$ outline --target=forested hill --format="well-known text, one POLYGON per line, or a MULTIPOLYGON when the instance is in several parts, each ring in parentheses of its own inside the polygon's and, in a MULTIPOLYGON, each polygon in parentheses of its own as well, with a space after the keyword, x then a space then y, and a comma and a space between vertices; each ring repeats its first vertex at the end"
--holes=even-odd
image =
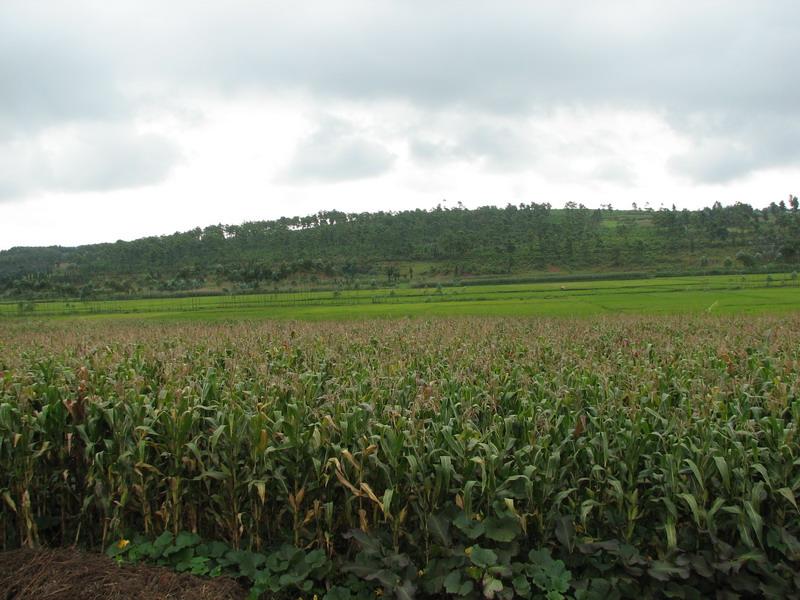
POLYGON ((423 210, 353 214, 331 211, 309 216, 231 225, 215 225, 170 235, 74 247, 16 248, 0 252, 0 295, 11 298, 101 297, 194 291, 237 291, 297 286, 334 287, 404 283, 416 284, 474 277, 610 272, 689 272, 767 269, 794 269, 800 259, 800 215, 796 196, 759 210, 745 204, 713 207, 695 211, 589 209, 572 203, 564 209, 553 209, 547 204, 523 204, 519 206, 423 210))

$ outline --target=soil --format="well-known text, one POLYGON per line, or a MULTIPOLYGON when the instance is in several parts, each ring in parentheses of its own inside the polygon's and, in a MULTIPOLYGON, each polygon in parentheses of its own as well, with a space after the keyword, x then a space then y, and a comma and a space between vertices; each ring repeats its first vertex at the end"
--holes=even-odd
POLYGON ((163 567, 139 564, 117 564, 111 559, 101 554, 89 553, 70 548, 66 549, 15 550, 0 553, 0 600, 123 600, 243 600, 247 595, 246 590, 236 582, 228 578, 206 579, 186 574, 180 574, 163 567))

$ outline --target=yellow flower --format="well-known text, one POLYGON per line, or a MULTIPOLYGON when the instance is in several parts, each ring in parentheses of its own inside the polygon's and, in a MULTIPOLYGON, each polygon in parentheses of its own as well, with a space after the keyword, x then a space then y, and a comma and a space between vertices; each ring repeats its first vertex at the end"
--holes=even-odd
POLYGON ((375 596, 379 597, 383 595, 383 589, 379 588, 375 588, 374 592, 375 596))
POLYGON ((118 543, 117 544, 118 549, 122 550, 126 548, 130 543, 130 541, 126 539, 120 539, 118 543))
POLYGON ((473 548, 472 547, 469 547, 465 548, 465 554, 468 556, 470 556, 473 550, 473 548))

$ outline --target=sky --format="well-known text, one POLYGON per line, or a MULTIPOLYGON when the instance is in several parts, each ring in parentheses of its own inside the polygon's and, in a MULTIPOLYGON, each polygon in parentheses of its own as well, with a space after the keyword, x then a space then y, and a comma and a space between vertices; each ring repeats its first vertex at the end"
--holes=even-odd
POLYGON ((609 0, 511 1, 357 0, 293 1, 197 0, 1 0, 0 5, 0 246, 73 245, 167 234, 218 223, 230 224, 335 210, 350 212, 531 203, 666 207, 692 208, 745 201, 759 208, 800 193, 800 4, 795 0, 609 0))

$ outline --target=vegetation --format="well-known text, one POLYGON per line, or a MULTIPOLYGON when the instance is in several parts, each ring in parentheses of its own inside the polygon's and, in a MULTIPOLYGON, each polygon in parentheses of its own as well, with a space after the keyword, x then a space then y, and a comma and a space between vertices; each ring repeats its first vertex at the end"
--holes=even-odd
POLYGON ((800 316, 607 317, 591 320, 462 319, 377 321, 317 324, 278 321, 234 324, 97 323, 5 321, 0 344, 0 531, 2 546, 75 543, 108 549, 122 560, 148 558, 203 573, 235 572, 272 597, 368 598, 375 595, 507 598, 736 597, 792 597, 800 593, 800 448, 796 432, 800 413, 800 316))
POLYGON ((681 273, 791 271, 800 263, 800 218, 796 198, 759 210, 745 204, 699 210, 593 210, 571 203, 564 209, 553 209, 547 204, 522 204, 518 206, 403 211, 397 213, 353 214, 331 211, 309 216, 231 225, 216 225, 172 235, 76 247, 16 248, 0 252, 0 295, 15 299, 90 299, 174 295, 200 291, 220 293, 292 288, 367 289, 388 285, 431 285, 456 279, 559 275, 582 273, 666 272, 681 273))
POLYGON ((381 289, 325 292, 306 292, 101 301, 53 301, 0 303, 0 316, 35 318, 55 316, 84 316, 206 320, 239 318, 326 319, 350 319, 367 317, 452 315, 569 315, 574 316, 626 312, 653 314, 659 313, 709 312, 724 313, 792 311, 800 301, 797 278, 791 273, 743 276, 677 277, 652 279, 610 280, 588 280, 566 283, 437 286, 428 288, 381 289))

